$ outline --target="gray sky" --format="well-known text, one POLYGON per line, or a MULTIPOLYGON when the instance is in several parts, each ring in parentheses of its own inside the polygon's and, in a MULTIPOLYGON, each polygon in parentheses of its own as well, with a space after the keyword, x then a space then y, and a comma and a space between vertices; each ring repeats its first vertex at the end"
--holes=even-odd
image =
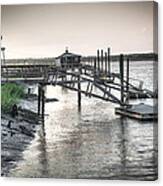
POLYGON ((28 5, 8 5, 2 6, 2 11, 1 9, 3 43, 6 47, 6 54, 7 58, 43 57, 54 57, 60 55, 64 51, 66 46, 68 46, 70 51, 84 55, 95 55, 98 48, 106 49, 110 45, 112 53, 115 53, 153 52, 153 2, 128 2, 126 3, 100 3, 66 4, 28 5))

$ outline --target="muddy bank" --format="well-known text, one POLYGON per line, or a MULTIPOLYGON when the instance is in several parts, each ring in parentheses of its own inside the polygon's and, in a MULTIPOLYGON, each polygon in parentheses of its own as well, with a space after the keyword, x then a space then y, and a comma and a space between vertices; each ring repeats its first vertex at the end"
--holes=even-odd
POLYGON ((1 116, 1 175, 4 176, 8 176, 8 173, 9 175, 11 169, 16 167, 18 161, 23 159, 23 152, 28 146, 31 142, 35 136, 36 131, 40 128, 41 121, 38 116, 35 110, 36 104, 34 98, 29 100, 27 99, 22 100, 20 104, 19 105, 18 114, 15 118, 11 117, 11 114, 6 114, 2 113, 1 116), (33 108, 29 107, 28 105, 32 106, 33 108))

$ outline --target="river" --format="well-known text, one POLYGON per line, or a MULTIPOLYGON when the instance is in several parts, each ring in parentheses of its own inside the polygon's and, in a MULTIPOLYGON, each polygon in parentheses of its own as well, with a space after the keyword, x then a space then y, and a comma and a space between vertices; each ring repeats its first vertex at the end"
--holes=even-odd
MULTIPOLYGON (((60 87, 47 86, 46 97, 54 97, 60 100, 57 102, 46 103, 45 108, 46 117, 45 118, 45 123, 37 133, 34 139, 28 147, 23 153, 23 160, 18 162, 16 168, 12 169, 9 176, 20 177, 43 177, 62 178, 115 179, 144 180, 153 180, 157 179, 157 122, 143 122, 127 118, 123 118, 114 114, 114 109, 116 105, 108 102, 93 98, 89 98, 82 95, 82 107, 81 112, 78 112, 77 103, 77 93, 60 87)), ((144 81, 144 87, 153 90, 155 83, 153 80, 153 62, 132 62, 130 66, 130 76, 137 79, 144 81)), ((112 69, 117 70, 118 64, 113 62, 112 69)), ((153 100, 145 99, 141 101, 153 104, 153 100)), ((37 104, 37 102, 31 106, 35 111, 37 104)), ((136 99, 135 103, 140 101, 136 99)))

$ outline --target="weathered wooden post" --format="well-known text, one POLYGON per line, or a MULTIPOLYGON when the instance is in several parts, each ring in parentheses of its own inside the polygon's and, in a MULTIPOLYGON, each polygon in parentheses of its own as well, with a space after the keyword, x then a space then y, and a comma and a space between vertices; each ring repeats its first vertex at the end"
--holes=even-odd
POLYGON ((40 86, 42 85, 38 84, 38 115, 40 115, 41 101, 41 87, 40 86))
POLYGON ((28 87, 28 93, 26 94, 30 95, 31 93, 31 89, 32 88, 28 87))
POLYGON ((42 122, 44 125, 44 121, 45 107, 45 93, 44 86, 41 86, 42 98, 42 112, 41 110, 42 114, 41 112, 42 116, 41 114, 42 118, 42 122))
POLYGON ((94 59, 94 74, 96 74, 96 70, 97 66, 96 61, 96 56, 94 59))
POLYGON ((98 49, 97 52, 97 61, 98 67, 98 71, 100 71, 100 59, 99 54, 100 56, 99 52, 100 53, 98 49))
POLYGON ((78 81, 78 111, 81 111, 81 88, 80 75, 80 70, 79 68, 78 81))
POLYGON ((123 54, 120 54, 120 59, 119 63, 120 67, 120 75, 121 89, 121 103, 123 106, 124 100, 124 88, 123 84, 124 76, 124 58, 123 54))
POLYGON ((2 61, 2 65, 5 65, 5 59, 6 61, 5 54, 5 47, 1 47, 2 57, 3 58, 2 61))
POLYGON ((105 73, 107 76, 107 65, 108 67, 107 60, 107 52, 105 52, 105 73))
POLYGON ((108 67, 107 72, 110 73, 111 73, 111 65, 110 62, 111 64, 110 55, 110 48, 108 48, 108 67))
POLYGON ((129 89, 129 58, 127 58, 127 62, 126 73, 126 82, 127 84, 126 89, 127 93, 129 89))
POLYGON ((101 67, 102 72, 104 72, 103 59, 103 50, 101 50, 101 65, 102 69, 101 67))
MULTIPOLYGON (((2 57, 2 61, 1 59, 2 64, 0 65, 5 65, 6 64, 5 51, 5 47, 1 47, 2 57)), ((6 81, 8 82, 9 75, 8 68, 6 65, 6 72, 7 76, 6 81)), ((2 37, 1 35, 1 39, 2 41, 2 37)))

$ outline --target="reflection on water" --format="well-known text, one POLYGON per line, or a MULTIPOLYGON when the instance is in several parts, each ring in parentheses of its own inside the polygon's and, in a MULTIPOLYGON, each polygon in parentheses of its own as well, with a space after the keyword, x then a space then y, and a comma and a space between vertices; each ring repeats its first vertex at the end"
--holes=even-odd
POLYGON ((11 171, 11 176, 24 177, 44 177, 67 178, 86 178, 119 179, 127 179, 152 180, 157 178, 157 151, 155 143, 157 142, 157 136, 154 136, 154 130, 157 124, 152 122, 141 122, 125 118, 115 117, 114 110, 115 105, 93 98, 90 99, 82 95, 82 109, 80 113, 78 112, 77 105, 77 93, 58 87, 47 86, 47 97, 55 97, 59 99, 59 102, 47 103, 45 110, 48 115, 45 120, 45 124, 36 135, 35 139, 24 153, 24 160, 19 162, 17 167, 11 171))

